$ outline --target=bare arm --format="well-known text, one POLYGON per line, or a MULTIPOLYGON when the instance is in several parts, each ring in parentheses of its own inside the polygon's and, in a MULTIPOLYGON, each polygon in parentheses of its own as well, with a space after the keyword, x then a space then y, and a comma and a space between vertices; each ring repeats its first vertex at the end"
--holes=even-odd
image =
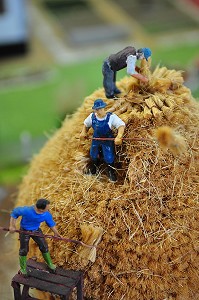
POLYGON ((14 233, 16 229, 16 223, 17 219, 15 219, 12 217, 10 218, 10 222, 9 231, 12 233, 14 233))
POLYGON ((54 236, 56 236, 61 237, 61 236, 58 231, 56 227, 57 226, 54 226, 49 228, 54 232, 54 236))
POLYGON ((82 131, 80 135, 80 140, 84 140, 87 136, 87 133, 89 129, 89 127, 86 127, 84 124, 82 130, 82 131))
POLYGON ((137 59, 135 55, 129 55, 127 58, 127 74, 128 74, 137 79, 142 81, 143 82, 148 82, 148 79, 143 75, 139 73, 135 73, 140 71, 140 68, 136 66, 136 63, 137 59))
POLYGON ((118 128, 118 132, 117 136, 116 136, 114 141, 116 145, 121 145, 122 143, 122 139, 124 132, 125 126, 121 125, 123 126, 121 126, 118 128))
POLYGON ((147 78, 141 74, 139 73, 135 74, 132 74, 131 76, 137 79, 143 81, 141 82, 147 83, 148 82, 148 78, 147 78))

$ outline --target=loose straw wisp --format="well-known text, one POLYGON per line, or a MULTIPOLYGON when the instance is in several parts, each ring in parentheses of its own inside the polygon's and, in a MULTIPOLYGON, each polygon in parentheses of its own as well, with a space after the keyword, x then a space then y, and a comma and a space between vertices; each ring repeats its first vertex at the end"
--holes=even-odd
POLYGON ((185 152, 187 148, 186 143, 183 137, 179 134, 174 131, 171 127, 167 126, 163 126, 156 129, 154 135, 158 142, 160 146, 163 150, 165 150, 169 149, 174 155, 178 155, 183 153, 185 152))

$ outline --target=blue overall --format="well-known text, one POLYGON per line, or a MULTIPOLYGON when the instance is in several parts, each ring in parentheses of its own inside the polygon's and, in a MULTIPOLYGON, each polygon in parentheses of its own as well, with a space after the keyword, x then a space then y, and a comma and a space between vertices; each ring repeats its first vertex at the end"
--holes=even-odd
MULTIPOLYGON (((90 155, 93 161, 97 161, 99 157, 100 151, 101 148, 103 156, 104 162, 108 164, 112 164, 114 161, 114 151, 115 149, 113 140, 109 141, 101 140, 92 140, 92 142, 90 150, 90 155)), ((98 120, 93 112, 92 117, 92 127, 94 131, 93 136, 93 137, 100 138, 113 138, 113 135, 111 130, 108 124, 111 114, 112 113, 107 113, 106 118, 105 120, 98 120)))

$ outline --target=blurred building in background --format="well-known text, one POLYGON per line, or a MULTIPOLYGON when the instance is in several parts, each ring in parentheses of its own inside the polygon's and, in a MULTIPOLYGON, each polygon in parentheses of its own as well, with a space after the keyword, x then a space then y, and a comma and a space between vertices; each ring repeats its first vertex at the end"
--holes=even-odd
POLYGON ((0 0, 0 56, 16 54, 21 53, 25 53, 27 50, 29 38, 28 34, 27 15, 26 5, 25 0, 0 0))
POLYGON ((30 40, 30 44, 35 35, 40 39, 42 44, 57 62, 67 62, 75 61, 79 58, 97 55, 102 51, 108 49, 120 48, 120 45, 130 43, 152 47, 160 44, 177 43, 181 43, 185 40, 197 39, 199 22, 199 0, 131 0, 63 0, 0 0, 0 54, 7 53, 14 51, 25 52, 30 40), (87 50, 81 55, 82 49, 87 50))

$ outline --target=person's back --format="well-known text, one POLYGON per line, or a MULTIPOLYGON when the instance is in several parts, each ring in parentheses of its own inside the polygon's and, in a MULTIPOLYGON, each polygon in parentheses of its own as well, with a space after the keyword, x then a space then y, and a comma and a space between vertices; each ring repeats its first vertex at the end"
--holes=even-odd
POLYGON ((109 62, 112 70, 114 71, 118 71, 126 67, 127 65, 127 57, 130 55, 136 55, 136 50, 135 48, 131 46, 127 46, 127 47, 120 51, 115 54, 111 54, 108 59, 109 62))

